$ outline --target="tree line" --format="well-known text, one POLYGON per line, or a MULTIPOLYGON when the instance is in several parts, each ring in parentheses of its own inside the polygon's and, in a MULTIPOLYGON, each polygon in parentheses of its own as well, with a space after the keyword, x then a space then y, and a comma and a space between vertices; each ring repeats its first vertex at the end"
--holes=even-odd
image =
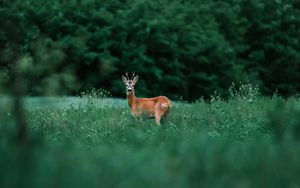
POLYGON ((62 0, 1 0, 0 5, 0 83, 2 91, 8 91, 15 71, 21 74, 20 87, 25 95, 72 95, 90 88, 102 88, 111 92, 113 96, 118 97, 124 96, 125 90, 120 75, 126 71, 139 73, 139 82, 136 88, 138 96, 166 95, 173 99, 183 98, 189 100, 193 100, 202 97, 208 97, 216 92, 226 96, 229 87, 234 83, 250 82, 259 86, 263 94, 271 95, 275 92, 283 96, 294 95, 300 91, 300 2, 291 0, 172 0, 62 0))

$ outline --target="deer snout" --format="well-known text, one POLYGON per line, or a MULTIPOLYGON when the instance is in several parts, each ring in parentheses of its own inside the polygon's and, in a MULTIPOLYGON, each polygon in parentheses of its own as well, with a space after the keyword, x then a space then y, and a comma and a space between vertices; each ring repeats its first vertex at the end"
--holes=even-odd
POLYGON ((134 89, 133 88, 132 86, 128 86, 127 89, 128 92, 130 92, 134 89))

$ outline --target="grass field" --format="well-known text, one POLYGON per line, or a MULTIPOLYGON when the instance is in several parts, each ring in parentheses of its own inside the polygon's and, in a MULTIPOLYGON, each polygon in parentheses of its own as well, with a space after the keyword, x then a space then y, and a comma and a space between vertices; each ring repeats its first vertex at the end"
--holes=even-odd
POLYGON ((133 118, 125 100, 97 97, 88 94, 82 97, 42 98, 25 98, 26 113, 29 129, 30 144, 20 146, 12 141, 14 126, 14 119, 9 112, 9 100, 2 99, 1 106, 0 145, 0 187, 121 187, 144 187, 179 187, 300 187, 300 101, 296 96, 285 100, 275 96, 271 98, 261 97, 256 93, 252 91, 245 92, 241 91, 236 92, 227 100, 223 100, 218 97, 214 97, 209 101, 200 100, 193 103, 188 103, 181 101, 175 102, 171 113, 162 126, 157 127, 153 119, 141 122, 133 118))

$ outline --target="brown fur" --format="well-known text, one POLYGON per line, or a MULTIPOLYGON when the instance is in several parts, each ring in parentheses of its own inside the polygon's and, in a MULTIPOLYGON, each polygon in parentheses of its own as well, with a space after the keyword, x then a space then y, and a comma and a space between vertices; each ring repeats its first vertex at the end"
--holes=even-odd
MULTIPOLYGON (((172 107, 172 103, 171 102, 168 98, 164 96, 160 96, 151 98, 137 98, 135 97, 134 88, 131 92, 127 92, 127 97, 128 103, 131 109, 132 114, 139 119, 154 118, 157 124, 160 125, 160 122, 161 118, 167 116, 170 111, 172 107)), ((123 78, 124 83, 126 84, 127 79, 123 78)), ((134 85, 137 81, 137 78, 134 82, 134 85)))

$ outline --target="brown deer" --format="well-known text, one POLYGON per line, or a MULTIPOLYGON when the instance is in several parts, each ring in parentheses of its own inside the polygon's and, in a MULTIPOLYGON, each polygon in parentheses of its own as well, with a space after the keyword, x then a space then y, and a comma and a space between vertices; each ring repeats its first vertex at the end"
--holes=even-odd
POLYGON ((122 75, 122 79, 124 83, 126 86, 126 90, 128 103, 131 109, 131 111, 134 117, 138 118, 143 120, 149 118, 155 118, 156 123, 160 126, 160 121, 162 117, 164 117, 170 112, 172 105, 171 101, 165 96, 161 96, 150 98, 136 98, 134 90, 134 87, 138 80, 138 75, 134 74, 133 73, 131 78, 130 79, 127 72, 125 75, 122 75))

